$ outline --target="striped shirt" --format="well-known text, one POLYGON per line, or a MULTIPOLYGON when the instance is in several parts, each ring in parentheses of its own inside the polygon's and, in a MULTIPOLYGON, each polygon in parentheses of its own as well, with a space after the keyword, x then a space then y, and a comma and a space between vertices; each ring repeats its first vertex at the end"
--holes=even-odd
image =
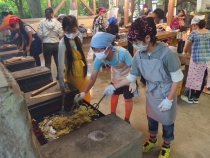
POLYGON ((192 42, 192 52, 191 50, 193 62, 209 62, 210 60, 210 31, 208 31, 205 33, 200 33, 196 30, 194 31, 189 35, 188 40, 191 44, 192 42))

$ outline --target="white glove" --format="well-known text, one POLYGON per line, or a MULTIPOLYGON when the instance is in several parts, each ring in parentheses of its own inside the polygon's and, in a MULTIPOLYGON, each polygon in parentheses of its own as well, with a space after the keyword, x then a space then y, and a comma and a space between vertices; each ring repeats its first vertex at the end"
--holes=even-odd
POLYGON ((136 82, 132 82, 132 84, 131 82, 129 86, 129 90, 131 93, 135 92, 137 87, 136 82))
POLYGON ((75 95, 74 100, 74 102, 78 103, 80 100, 84 99, 84 98, 86 94, 85 92, 81 92, 81 93, 75 95))
POLYGON ((162 112, 170 109, 172 105, 173 100, 170 100, 166 97, 159 105, 158 107, 161 112, 162 110, 162 112))
POLYGON ((116 89, 115 88, 111 83, 108 87, 106 87, 103 93, 103 95, 108 96, 113 94, 116 89))

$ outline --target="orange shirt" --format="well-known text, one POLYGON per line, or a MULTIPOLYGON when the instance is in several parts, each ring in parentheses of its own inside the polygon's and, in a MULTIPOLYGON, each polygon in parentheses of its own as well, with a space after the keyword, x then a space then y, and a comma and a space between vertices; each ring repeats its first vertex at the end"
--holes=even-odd
POLYGON ((11 14, 8 15, 5 17, 4 18, 1 25, 0 26, 0 32, 6 30, 4 29, 9 29, 13 30, 10 26, 9 21, 11 16, 15 16, 13 15, 9 15, 11 14))

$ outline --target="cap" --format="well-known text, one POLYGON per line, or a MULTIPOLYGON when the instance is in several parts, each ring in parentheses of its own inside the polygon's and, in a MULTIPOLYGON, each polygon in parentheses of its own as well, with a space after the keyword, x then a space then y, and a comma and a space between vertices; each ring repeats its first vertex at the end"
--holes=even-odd
POLYGON ((98 48, 106 48, 108 46, 112 45, 112 43, 115 37, 114 35, 104 32, 98 32, 92 37, 91 42, 91 47, 98 48))
POLYGON ((9 24, 14 24, 18 22, 19 22, 20 19, 19 18, 15 16, 11 16, 9 22, 9 24))

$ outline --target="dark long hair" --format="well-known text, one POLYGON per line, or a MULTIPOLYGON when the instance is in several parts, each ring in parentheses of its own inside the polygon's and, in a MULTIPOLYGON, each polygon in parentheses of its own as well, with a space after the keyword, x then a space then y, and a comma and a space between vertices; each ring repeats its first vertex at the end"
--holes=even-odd
POLYGON ((108 29, 107 27, 107 32, 110 32, 116 24, 113 22, 114 23, 109 24, 108 29))
MULTIPOLYGON (((66 48, 67 60, 68 70, 67 70, 68 72, 66 73, 71 73, 72 75, 73 76, 74 76, 73 67, 73 55, 72 48, 70 44, 69 40, 64 34, 64 40, 66 48)), ((74 28, 75 27, 79 28, 78 27, 77 20, 74 16, 70 15, 63 17, 62 26, 64 31, 66 30, 70 30, 74 28)), ((77 49, 80 53, 82 57, 82 61, 84 62, 85 66, 83 67, 84 73, 84 79, 87 75, 87 64, 84 53, 82 49, 82 45, 81 41, 77 35, 74 39, 75 43, 77 47, 77 49)), ((76 69, 75 71, 77 71, 76 69)))
POLYGON ((49 7, 45 9, 45 14, 46 20, 47 20, 51 21, 52 17, 51 14, 54 12, 52 8, 50 7, 49 7))

